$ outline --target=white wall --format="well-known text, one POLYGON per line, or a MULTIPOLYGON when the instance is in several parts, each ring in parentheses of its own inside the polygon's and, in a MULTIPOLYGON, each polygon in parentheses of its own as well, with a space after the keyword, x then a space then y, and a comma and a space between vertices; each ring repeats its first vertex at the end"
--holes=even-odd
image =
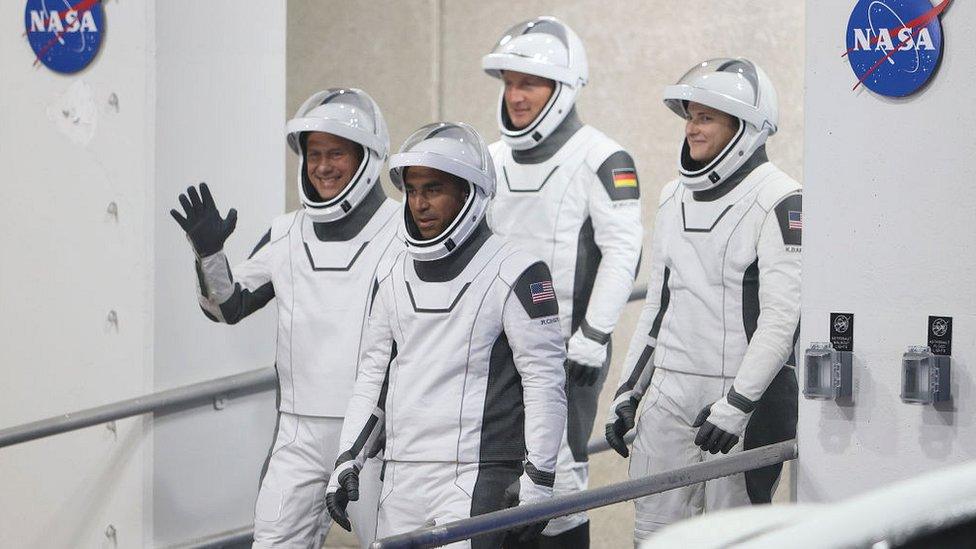
POLYGON ((854 370, 854 407, 839 407, 831 402, 800 400, 798 497, 800 501, 831 501, 976 456, 976 389, 970 367, 976 364, 976 287, 973 283, 976 255, 973 225, 976 220, 976 166, 976 114, 971 93, 976 79, 976 51, 965 43, 976 11, 972 2, 955 2, 942 17, 945 48, 941 65, 928 87, 908 100, 883 99, 862 87, 852 93, 855 76, 841 55, 852 2, 827 3, 808 1, 806 39, 804 284, 801 346, 828 339, 829 312, 855 313, 854 370), (927 315, 948 315, 954 318, 952 405, 945 411, 900 402, 900 356, 909 344, 925 344, 927 315))
MULTIPOLYGON (((232 258, 244 258, 275 214, 283 211, 284 1, 250 6, 245 18, 236 2, 105 2, 107 29, 101 53, 85 71, 67 77, 33 65, 34 56, 23 35, 24 2, 0 3, 0 308, 0 428, 273 364, 274 314, 269 310, 235 327, 214 326, 196 307, 191 251, 168 212, 181 188, 200 179, 210 182, 222 207, 236 206, 241 213, 238 228, 227 247, 232 258), (117 203, 118 218, 105 212, 110 202, 117 203), (74 113, 92 113, 74 125, 74 113), (117 326, 106 319, 115 310, 117 326), (119 109, 108 103, 114 93, 119 109)), ((249 524, 258 474, 270 441, 274 415, 272 393, 232 400, 222 412, 206 407, 160 417, 119 421, 114 433, 102 425, 0 450, 0 547, 111 547, 105 527, 114 526, 118 547, 150 546, 249 524)))
MULTIPOLYGON (((0 425, 8 426, 138 395, 152 388, 151 345, 152 216, 151 209, 153 96, 151 47, 153 34, 145 31, 154 6, 151 2, 114 4, 107 10, 112 33, 93 65, 71 77, 58 75, 41 66, 32 67, 34 56, 23 34, 24 2, 4 2, 0 7, 0 214, 0 235, 0 368, 3 372, 0 425), (118 112, 107 103, 112 92, 120 99, 118 112), (118 219, 105 212, 113 200, 118 206, 118 219), (117 312, 117 328, 106 320, 111 310, 117 312), (72 89, 74 99, 62 99, 72 89)), ((102 546, 106 526, 114 525, 120 545, 141 546, 145 522, 144 460, 152 449, 141 418, 118 422, 116 434, 101 426, 0 450, 0 547, 102 546)))
MULTIPOLYGON (((154 387, 161 389, 274 365, 275 302, 235 326, 218 325, 205 318, 196 302, 192 252, 184 234, 168 213, 187 186, 206 180, 222 213, 235 206, 239 213, 238 226, 224 248, 232 262, 246 259, 273 219, 284 211, 285 1, 252 3, 242 12, 238 2, 165 1, 156 5, 156 161, 153 216, 156 224, 154 301, 155 307, 154 387)), ((154 425, 154 524, 156 545, 163 545, 251 524, 260 469, 272 442, 275 400, 273 392, 230 400, 222 411, 202 407, 158 418, 154 425)))

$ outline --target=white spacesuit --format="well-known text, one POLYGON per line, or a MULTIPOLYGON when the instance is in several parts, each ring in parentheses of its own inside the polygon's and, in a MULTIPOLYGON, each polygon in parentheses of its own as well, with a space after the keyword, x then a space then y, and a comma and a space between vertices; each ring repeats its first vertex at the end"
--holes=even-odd
MULTIPOLYGON (((279 417, 273 444, 263 471, 255 511, 254 547, 306 547, 320 545, 332 522, 325 512, 325 487, 338 451, 342 418, 357 375, 358 360, 378 266, 383 258, 403 250, 396 236, 400 206, 386 197, 378 183, 389 148, 388 132, 379 108, 364 91, 349 88, 324 90, 310 97, 287 124, 288 143, 299 156, 299 192, 304 208, 276 218, 249 258, 232 269, 221 248, 202 250, 196 245, 200 306, 212 320, 233 324, 276 298, 278 317, 276 361, 279 417), (324 201, 310 182, 306 170, 306 142, 311 131, 342 137, 362 147, 362 159, 352 178, 337 196, 324 201)), ((375 507, 379 492, 379 463, 372 459, 364 478, 363 498, 350 510, 362 545, 369 544, 375 531, 375 507)), ((191 188, 186 198, 191 205, 213 203, 204 187, 205 200, 191 188)), ((213 206, 211 218, 219 215, 213 206)))
MULTIPOLYGON (((589 74, 584 46, 571 28, 553 17, 540 17, 518 24, 504 34, 492 52, 482 59, 486 73, 500 79, 506 70, 552 79, 554 85, 551 97, 533 121, 523 128, 516 128, 508 114, 504 88, 499 97, 497 116, 501 139, 490 147, 499 181, 497 195, 487 215, 493 231, 544 259, 552 271, 564 338, 568 341, 567 430, 560 452, 555 488, 558 495, 587 489, 588 459, 586 448, 593 426, 599 394, 606 376, 610 336, 629 297, 640 258, 643 234, 637 175, 632 158, 621 146, 593 127, 580 123, 574 103, 589 74)), ((585 512, 550 520, 543 541, 559 547, 588 547, 588 524, 585 512)))
MULTIPOLYGON (((636 406, 643 401, 630 467, 632 479, 710 459, 710 455, 763 445, 795 437, 797 397, 793 350, 799 326, 802 211, 800 185, 767 160, 763 143, 777 128, 776 92, 761 69, 745 59, 714 59, 696 66, 676 84, 665 89, 665 103, 685 119, 689 101, 719 110, 736 118, 739 127, 723 150, 711 162, 694 162, 686 140, 680 152, 679 178, 663 188, 655 224, 647 298, 624 364, 624 370, 606 428, 608 442, 626 457, 622 436, 633 424, 636 406)), ((775 466, 637 499, 635 541, 645 539, 662 526, 703 511, 769 501, 781 468, 775 466)))
MULTIPOLYGON (((402 230, 408 248, 381 269, 361 363, 361 369, 343 426, 341 455, 329 485, 329 508, 336 520, 343 520, 345 502, 356 494, 359 469, 385 424, 384 481, 378 514, 378 537, 401 533, 431 524, 441 524, 517 504, 551 497, 558 448, 565 421, 564 369, 565 349, 558 322, 558 307, 547 265, 490 232, 483 216, 495 189, 495 173, 485 145, 475 130, 463 124, 441 123, 425 126, 412 135, 390 162, 391 178, 400 190, 406 186, 402 230), (432 168, 464 189, 465 201, 451 223, 438 235, 422 237, 407 201, 413 190, 406 171, 419 166, 432 168)), ((490 535, 470 541, 472 547, 498 547, 503 535, 490 535)))

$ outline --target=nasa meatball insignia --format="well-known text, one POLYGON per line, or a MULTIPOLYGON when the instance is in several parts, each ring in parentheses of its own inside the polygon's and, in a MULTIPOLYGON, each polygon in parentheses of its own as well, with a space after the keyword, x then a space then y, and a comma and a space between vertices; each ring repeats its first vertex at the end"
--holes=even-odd
POLYGON ((942 0, 935 6, 928 0, 859 0, 853 9, 848 24, 846 38, 846 55, 857 80, 854 90, 862 84, 877 94, 893 97, 903 97, 918 91, 931 79, 938 66, 943 48, 942 29, 939 17, 952 0, 942 0))
POLYGON ((25 27, 27 39, 36 57, 35 64, 42 63, 53 71, 61 73, 75 73, 87 67, 98 53, 103 39, 105 19, 102 3, 97 0, 28 0, 25 9, 25 27))

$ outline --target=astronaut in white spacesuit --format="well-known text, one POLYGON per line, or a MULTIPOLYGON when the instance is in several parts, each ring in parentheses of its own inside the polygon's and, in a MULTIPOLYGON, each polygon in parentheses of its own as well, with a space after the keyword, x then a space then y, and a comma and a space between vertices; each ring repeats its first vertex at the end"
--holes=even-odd
MULTIPOLYGON (((679 158, 679 177, 663 189, 655 222, 647 298, 625 361, 623 375, 606 427, 607 440, 625 458, 628 452, 622 437, 635 423, 636 407, 643 402, 630 464, 632 479, 711 459, 712 454, 735 452, 795 437, 798 398, 793 348, 799 330, 802 214, 800 185, 767 160, 764 143, 777 129, 777 97, 767 74, 747 59, 712 59, 695 66, 663 94, 668 107, 688 122, 679 158)), ((637 499, 635 542, 646 539, 663 526, 704 511, 769 501, 781 471, 778 465, 637 499)))
MULTIPOLYGON (((631 156, 617 143, 593 127, 581 123, 574 104, 589 75, 585 49, 574 31, 556 18, 543 16, 519 24, 505 32, 491 53, 482 58, 485 72, 503 81, 496 115, 502 139, 490 147, 499 181, 498 192, 487 217, 494 232, 542 258, 552 270, 564 339, 567 343, 567 429, 560 449, 555 488, 557 496, 585 489, 588 483, 587 444, 594 424, 598 397, 607 373, 610 338, 630 294, 640 258, 643 235, 637 173, 631 156)), ((552 519, 539 542, 540 547, 582 548, 589 547, 589 523, 585 512, 552 519)))
MULTIPOLYGON (((222 219, 205 183, 179 197, 184 213, 170 212, 189 237, 196 254, 200 306, 211 320, 234 324, 276 298, 278 317, 276 364, 278 379, 278 420, 273 444, 262 472, 254 519, 254 547, 320 547, 332 521, 325 512, 325 489, 339 450, 339 438, 343 415, 357 375, 360 348, 377 269, 382 259, 403 249, 395 234, 399 223, 399 204, 387 198, 378 182, 388 155, 389 139, 385 122, 376 103, 362 90, 349 88, 324 90, 309 97, 286 127, 288 144, 299 156, 298 189, 304 208, 277 217, 248 259, 232 268, 221 248, 237 222, 235 209, 222 219)), ((373 541, 380 464, 374 458, 363 473, 362 500, 349 510, 362 546, 373 541)))
MULTIPOLYGON (((336 521, 344 521, 347 503, 359 496, 359 476, 365 455, 375 446, 385 425, 384 480, 378 515, 377 537, 385 537, 433 524, 442 524, 518 504, 551 498, 557 455, 566 417, 563 337, 559 329, 558 304, 549 270, 544 262, 490 232, 484 217, 495 188, 495 171, 485 143, 469 125, 437 122, 417 130, 389 161, 392 182, 404 192, 401 228, 407 248, 380 270, 359 372, 342 431, 341 453, 328 489, 327 504, 336 521)), ((501 546, 505 533, 481 536, 457 545, 490 548, 501 546)), ((544 523, 509 531, 509 542, 525 542, 540 533, 544 523)))

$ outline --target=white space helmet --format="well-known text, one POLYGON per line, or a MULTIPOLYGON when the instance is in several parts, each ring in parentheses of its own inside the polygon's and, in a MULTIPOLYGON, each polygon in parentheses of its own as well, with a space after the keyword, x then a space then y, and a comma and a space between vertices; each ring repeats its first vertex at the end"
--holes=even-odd
POLYGON ((306 100, 286 126, 287 141, 291 149, 299 155, 298 185, 299 195, 308 214, 316 222, 329 222, 343 218, 357 206, 378 181, 389 150, 389 136, 386 124, 378 105, 366 92, 353 88, 332 88, 314 94, 306 100), (308 132, 324 132, 347 139, 363 147, 363 158, 356 172, 345 188, 335 197, 329 200, 322 200, 307 177, 303 134, 308 132))
POLYGON ((718 58, 705 61, 692 68, 675 85, 667 86, 664 91, 664 102, 670 109, 683 118, 688 118, 687 107, 689 101, 708 106, 738 118, 740 122, 738 130, 727 146, 707 165, 696 162, 690 156, 687 140, 683 138, 679 161, 679 178, 685 186, 694 191, 705 190, 716 187, 739 168, 777 130, 778 108, 776 92, 769 78, 759 66, 744 58, 718 58))
POLYGON ((464 123, 441 122, 426 125, 409 136, 397 154, 392 155, 389 162, 391 180, 399 190, 404 191, 404 169, 411 166, 424 166, 454 175, 468 183, 468 196, 458 215, 440 235, 431 239, 422 239, 410 212, 405 191, 403 201, 404 222, 402 234, 409 254, 417 260, 428 261, 445 257, 468 238, 484 217, 490 200, 495 195, 496 183, 494 164, 484 141, 474 128, 464 123))
POLYGON ((538 76, 555 81, 555 88, 549 100, 535 120, 523 129, 515 129, 509 119, 504 100, 504 87, 499 97, 498 122, 502 138, 512 149, 521 150, 532 148, 551 134, 570 112, 581 89, 588 81, 588 65, 584 46, 574 31, 564 23, 552 16, 542 16, 518 24, 505 32, 492 51, 482 59, 482 67, 489 75, 501 79, 502 71, 509 70, 538 76))

